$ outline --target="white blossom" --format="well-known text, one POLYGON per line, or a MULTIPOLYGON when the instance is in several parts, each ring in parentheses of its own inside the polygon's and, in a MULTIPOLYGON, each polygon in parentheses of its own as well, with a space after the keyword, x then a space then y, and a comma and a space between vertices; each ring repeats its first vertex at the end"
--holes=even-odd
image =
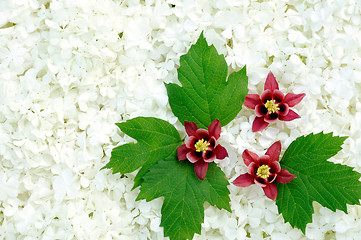
MULTIPOLYGON (((224 55, 230 72, 236 71, 247 65, 249 93, 261 93, 267 73, 271 70, 276 76, 281 88, 294 93, 306 93, 304 100, 294 108, 302 118, 292 122, 272 124, 261 133, 252 133, 253 112, 244 107, 235 119, 222 129, 221 141, 228 150, 230 157, 217 162, 230 182, 247 170, 240 155, 246 149, 262 154, 274 142, 280 140, 284 151, 298 136, 321 131, 349 137, 343 146, 343 151, 330 160, 354 167, 356 171, 361 172, 361 141, 360 137, 361 87, 361 32, 360 1, 315 1, 241 1, 119 0, 56 0, 50 1, 12 0, 0 2, 0 207, 0 239, 164 239, 163 227, 160 227, 162 199, 135 201, 140 189, 132 190, 135 173, 113 175, 110 170, 99 170, 108 162, 113 147, 135 141, 120 131, 115 124, 138 116, 150 116, 164 119, 173 124, 184 135, 184 128, 171 111, 164 82, 178 83, 177 75, 180 59, 203 31, 208 43, 214 45, 219 53, 224 55)), ((274 202, 267 199, 259 188, 239 188, 229 185, 232 213, 205 204, 205 217, 200 236, 196 234, 195 239, 324 239, 329 235, 339 239, 356 239, 361 235, 360 206, 348 206, 348 213, 335 212, 314 203, 313 222, 307 225, 306 234, 284 222, 274 202)))

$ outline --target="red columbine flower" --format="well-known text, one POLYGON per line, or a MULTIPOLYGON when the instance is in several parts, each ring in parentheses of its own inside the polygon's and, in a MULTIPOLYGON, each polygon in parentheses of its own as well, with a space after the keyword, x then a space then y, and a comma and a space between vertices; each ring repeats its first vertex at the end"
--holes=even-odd
POLYGON ((223 159, 228 156, 226 149, 219 144, 217 146, 216 140, 220 137, 221 129, 220 121, 216 119, 208 126, 208 130, 202 129, 198 129, 197 125, 193 122, 185 121, 185 129, 189 137, 185 144, 178 147, 177 152, 178 160, 183 160, 188 159, 190 162, 195 164, 194 168, 196 176, 202 181, 205 177, 209 162, 212 162, 216 159, 223 159))
POLYGON ((256 94, 248 94, 245 98, 244 105, 247 107, 255 110, 256 117, 253 123, 252 130, 254 132, 260 131, 267 127, 269 123, 273 123, 278 119, 284 121, 290 121, 300 117, 297 113, 290 109, 301 101, 305 95, 304 93, 300 94, 287 93, 286 96, 279 90, 278 84, 273 74, 270 72, 267 77, 264 88, 264 92, 260 95, 256 94))
POLYGON ((281 169, 279 162, 278 162, 281 149, 281 143, 278 141, 271 145, 264 156, 259 157, 258 155, 250 151, 245 150, 242 155, 244 162, 248 167, 247 173, 241 175, 234 180, 233 184, 240 187, 247 187, 255 183, 261 186, 266 196, 271 199, 275 200, 277 196, 277 188, 275 182, 283 183, 287 183, 296 178, 296 175, 289 173, 289 171, 285 169, 281 169))

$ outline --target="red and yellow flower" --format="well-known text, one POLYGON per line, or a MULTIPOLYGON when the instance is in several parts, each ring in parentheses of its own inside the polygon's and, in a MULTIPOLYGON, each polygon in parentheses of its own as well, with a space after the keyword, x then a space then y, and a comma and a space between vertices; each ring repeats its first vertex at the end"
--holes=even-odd
POLYGON ((260 131, 266 128, 269 124, 274 122, 278 119, 284 121, 290 121, 300 117, 296 112, 289 108, 292 107, 299 103, 303 99, 305 95, 304 93, 300 94, 287 93, 285 96, 279 89, 278 84, 273 74, 270 72, 267 77, 264 88, 264 92, 260 95, 256 94, 248 94, 245 98, 244 105, 247 107, 255 110, 256 117, 253 123, 252 127, 252 131, 255 132, 260 131))
POLYGON ((277 188, 275 182, 283 183, 287 183, 296 178, 296 175, 292 174, 287 170, 281 168, 279 161, 279 157, 281 149, 281 143, 278 141, 271 145, 264 156, 258 156, 257 154, 247 150, 244 151, 242 155, 244 162, 248 167, 248 172, 239 176, 234 180, 233 184, 240 187, 247 187, 254 184, 261 186, 266 196, 271 199, 275 200, 277 196, 277 188))
POLYGON ((186 142, 186 143, 177 148, 177 152, 178 160, 184 160, 188 159, 190 162, 195 164, 194 168, 196 176, 202 181, 205 177, 209 162, 212 162, 216 159, 223 159, 228 156, 228 154, 225 148, 219 144, 217 144, 217 140, 220 136, 221 130, 220 120, 216 119, 208 126, 208 130, 204 129, 199 129, 195 123, 191 122, 185 121, 185 129, 189 137, 186 142))

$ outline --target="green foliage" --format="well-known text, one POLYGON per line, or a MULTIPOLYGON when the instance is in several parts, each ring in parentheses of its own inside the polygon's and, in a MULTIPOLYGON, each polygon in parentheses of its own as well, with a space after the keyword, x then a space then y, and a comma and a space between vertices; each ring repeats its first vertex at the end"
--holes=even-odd
POLYGON ((162 218, 161 225, 164 227, 165 235, 172 239, 191 239, 195 233, 200 233, 202 223, 204 219, 204 212, 203 203, 206 201, 219 208, 230 211, 228 183, 222 170, 213 163, 209 164, 206 178, 202 181, 197 178, 194 172, 194 165, 187 161, 178 161, 176 154, 177 147, 182 143, 178 132, 172 125, 165 121, 160 119, 147 117, 138 117, 116 125, 125 133, 136 140, 138 143, 128 143, 114 148, 112 152, 110 162, 103 168, 111 168, 114 173, 127 173, 132 172, 141 167, 135 178, 134 188, 141 185, 140 193, 138 199, 145 199, 148 201, 162 196, 165 197, 164 203, 162 209, 162 218))
POLYGON ((241 109, 244 99, 248 92, 248 78, 246 74, 246 67, 237 72, 231 73, 226 82, 227 74, 227 65, 223 55, 219 55, 213 45, 209 47, 202 33, 196 44, 192 46, 186 55, 181 56, 180 61, 180 66, 178 70, 178 78, 183 87, 171 83, 166 85, 170 105, 173 112, 178 118, 183 125, 185 120, 194 122, 201 128, 206 128, 214 119, 219 119, 222 126, 224 126, 234 119, 241 109))
POLYGON ((341 150, 341 146, 347 137, 333 137, 331 133, 327 134, 321 133, 299 137, 293 142, 286 151, 281 161, 281 167, 286 169, 298 177, 287 184, 277 184, 278 192, 278 196, 276 202, 280 213, 282 213, 285 220, 289 222, 292 226, 300 229, 305 233, 306 224, 311 222, 313 211, 312 202, 316 201, 322 205, 334 211, 337 209, 347 212, 347 208, 346 204, 358 204, 361 197, 361 183, 359 180, 361 174, 352 170, 350 167, 329 162, 327 160, 341 150))
POLYGON ((164 202, 162 208, 162 215, 161 224, 164 228, 164 232, 165 236, 169 236, 171 240, 180 239, 192 239, 195 232, 200 234, 201 230, 201 224, 204 219, 204 209, 203 204, 206 201, 220 209, 224 209, 231 211, 229 203, 229 191, 227 187, 228 183, 222 170, 213 163, 209 163, 207 174, 203 181, 199 180, 194 173, 194 165, 187 161, 178 161, 175 157, 171 157, 163 161, 159 161, 155 166, 151 167, 149 172, 143 177, 144 179, 138 199, 144 199, 150 201, 159 197, 164 197, 164 202))
POLYGON ((133 188, 140 186, 142 182, 142 178, 149 169, 152 166, 159 160, 175 155, 177 147, 182 143, 178 131, 169 123, 160 119, 148 117, 138 117, 122 123, 117 124, 121 131, 138 141, 136 144, 132 143, 121 145, 113 149, 109 163, 102 168, 111 168, 114 174, 115 173, 119 172, 123 174, 132 172, 141 167, 141 168, 135 178, 135 183, 133 188))

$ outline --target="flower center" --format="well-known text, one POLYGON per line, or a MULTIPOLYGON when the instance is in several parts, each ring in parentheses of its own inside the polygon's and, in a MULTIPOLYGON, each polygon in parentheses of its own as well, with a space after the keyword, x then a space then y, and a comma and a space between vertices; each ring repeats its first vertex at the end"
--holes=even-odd
POLYGON ((199 140, 198 140, 195 145, 196 150, 197 152, 201 152, 201 150, 204 154, 208 149, 208 146, 211 144, 209 143, 203 139, 199 140))
POLYGON ((278 110, 280 110, 280 108, 279 108, 277 103, 275 103, 275 100, 267 100, 267 101, 265 105, 265 106, 270 114, 276 112, 278 110))
POLYGON ((270 167, 267 165, 264 165, 260 166, 257 170, 257 171, 256 175, 264 179, 267 179, 265 178, 269 177, 270 173, 270 167))

